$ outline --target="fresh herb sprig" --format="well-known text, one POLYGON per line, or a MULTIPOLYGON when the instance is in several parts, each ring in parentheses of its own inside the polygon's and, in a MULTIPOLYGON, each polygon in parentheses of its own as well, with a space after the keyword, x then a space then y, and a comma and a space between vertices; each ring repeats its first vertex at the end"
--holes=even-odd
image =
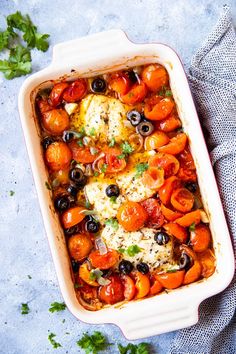
POLYGON ((138 178, 142 176, 144 172, 148 169, 149 166, 148 163, 140 163, 138 164, 137 164, 135 168, 136 170, 135 178, 138 178))
POLYGON ((90 335, 88 333, 84 333, 82 337, 78 342, 77 340, 77 344, 80 348, 84 349, 86 354, 96 354, 107 349, 107 348, 113 344, 109 343, 108 343, 106 338, 101 332, 97 331, 90 335))
POLYGON ((62 303, 56 302, 52 302, 54 303, 51 303, 49 310, 49 312, 53 313, 55 312, 64 311, 66 309, 66 305, 63 301, 62 303))
POLYGON ((30 310, 28 304, 26 303, 22 303, 21 306, 21 313, 22 315, 29 314, 30 310))
POLYGON ((119 160, 120 159, 123 159, 127 157, 129 155, 134 151, 133 147, 126 141, 124 141, 121 145, 122 152, 123 153, 117 156, 119 160))
POLYGON ((119 227, 119 223, 118 223, 117 219, 113 218, 109 218, 111 219, 107 219, 105 222, 105 225, 110 226, 116 231, 117 231, 119 227))
POLYGON ((62 345, 60 343, 56 342, 54 338, 57 336, 53 333, 50 333, 48 336, 48 340, 49 340, 53 347, 53 348, 57 349, 58 347, 62 347, 62 345))
POLYGON ((121 248, 119 248, 118 251, 123 254, 125 254, 131 257, 133 257, 137 254, 141 252, 143 250, 137 245, 133 245, 129 246, 127 249, 121 248))
POLYGON ((143 342, 137 345, 130 343, 126 346, 122 346, 121 344, 118 344, 119 353, 122 354, 149 354, 150 352, 150 344, 143 342))

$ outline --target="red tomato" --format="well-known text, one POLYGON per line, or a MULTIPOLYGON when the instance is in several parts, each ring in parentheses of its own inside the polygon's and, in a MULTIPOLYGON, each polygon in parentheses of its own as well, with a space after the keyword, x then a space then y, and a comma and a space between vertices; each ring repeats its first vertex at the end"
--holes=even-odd
POLYGON ((136 291, 136 289, 135 284, 133 280, 130 276, 126 275, 122 275, 122 280, 124 287, 124 296, 125 300, 129 301, 133 299, 135 295, 136 291))
POLYGON ((213 252, 209 249, 208 249, 205 251, 200 253, 199 252, 197 256, 199 261, 200 261, 202 267, 202 271, 201 275, 205 278, 207 278, 211 276, 214 272, 216 267, 215 262, 216 260, 213 252))
POLYGON ((192 156, 188 147, 187 146, 178 156, 179 161, 180 163, 180 168, 178 173, 178 177, 182 180, 186 182, 194 182, 197 180, 196 169, 192 156))
POLYGON ((134 84, 132 88, 130 89, 128 93, 124 95, 120 95, 120 99, 123 103, 131 105, 142 102, 145 97, 147 94, 147 89, 145 84, 141 81, 138 83, 134 84))
POLYGON ((123 203, 118 210, 117 217, 117 218, 119 222, 123 227, 126 231, 135 231, 140 229, 145 223, 148 218, 148 215, 146 211, 142 205, 136 202, 128 201, 124 203, 123 203))
POLYGON ((100 287, 99 292, 99 299, 107 304, 111 304, 111 305, 121 301, 124 300, 124 287, 121 280, 118 275, 114 274, 108 278, 111 282, 111 283, 105 286, 100 287))
POLYGON ((156 92, 162 88, 164 86, 168 85, 168 75, 166 69, 162 66, 158 64, 152 64, 145 67, 142 73, 142 79, 149 89, 150 90, 156 92))
POLYGON ((78 101, 86 94, 87 90, 87 81, 84 79, 78 79, 70 84, 64 91, 62 96, 65 101, 69 103, 72 103, 78 101))
POLYGON ((180 271, 165 273, 163 273, 157 274, 157 278, 164 288, 169 289, 174 289, 179 287, 182 285, 184 278, 185 272, 184 270, 180 270, 180 271))
POLYGON ((188 233, 186 229, 182 226, 179 225, 175 223, 168 223, 164 225, 164 228, 167 232, 168 233, 173 236, 177 239, 182 243, 186 243, 188 237, 188 233))
POLYGON ((161 211, 161 209, 157 199, 153 198, 149 198, 142 202, 141 203, 141 204, 144 208, 146 211, 148 215, 148 219, 146 223, 146 226, 150 228, 155 227, 159 228, 160 227, 164 224, 164 217, 161 211))
POLYGON ((150 281, 148 276, 143 274, 140 272, 136 271, 133 275, 134 275, 135 281, 136 291, 137 289, 136 295, 136 299, 139 299, 144 297, 149 293, 150 289, 150 281))
POLYGON ((176 176, 172 176, 168 178, 167 178, 164 183, 158 191, 158 194, 160 199, 163 204, 167 205, 169 202, 171 198, 171 195, 174 189, 179 187, 181 183, 181 182, 176 176))
POLYGON ((119 259, 119 254, 116 250, 110 249, 109 249, 107 253, 102 255, 100 254, 99 250, 96 250, 90 253, 89 258, 89 259, 91 263, 94 268, 104 269, 108 269, 114 266, 118 263, 119 259))
POLYGON ((209 246, 211 239, 211 235, 210 230, 208 226, 204 224, 200 224, 195 227, 195 228, 190 234, 190 239, 191 245, 194 251, 197 252, 202 252, 206 250, 209 246))
POLYGON ((129 79, 127 74, 123 73, 119 73, 115 74, 111 74, 111 76, 109 80, 109 87, 113 90, 119 94, 124 95, 130 90, 132 85, 130 79, 129 79))
POLYGON ((166 133, 176 130, 176 129, 181 127, 181 125, 182 125, 180 120, 176 115, 172 114, 170 116, 165 119, 160 121, 156 121, 155 124, 156 129, 160 130, 166 133))
POLYGON ((161 210, 165 219, 169 221, 173 221, 183 216, 183 214, 179 212, 175 211, 172 210, 168 208, 163 204, 161 204, 161 210))
POLYGON ((69 252, 71 257, 77 261, 80 261, 87 257, 93 246, 93 245, 89 236, 85 234, 76 234, 72 236, 71 236, 68 241, 68 246, 69 252))
POLYGON ((97 155, 92 155, 89 147, 82 147, 78 145, 76 140, 74 140, 68 144, 72 152, 73 159, 77 162, 84 163, 84 164, 88 163, 92 163, 97 157, 97 155))
POLYGON ((169 176, 177 174, 177 173, 179 169, 179 163, 178 161, 173 155, 161 153, 158 153, 151 157, 150 156, 148 163, 150 167, 156 167, 163 168, 165 172, 165 178, 169 177, 169 176))
POLYGON ((54 135, 58 135, 62 134, 64 130, 66 130, 69 126, 69 116, 65 110, 61 108, 59 109, 52 109, 43 113, 41 117, 43 126, 47 131, 54 135))
POLYGON ((154 106, 150 105, 149 101, 148 100, 145 104, 144 111, 145 117, 151 120, 158 121, 167 118, 172 111, 174 107, 174 103, 172 99, 167 97, 162 99, 161 99, 159 103, 155 104, 154 106))
POLYGON ((39 99, 37 101, 37 105, 40 112, 42 114, 48 111, 52 110, 53 107, 49 104, 48 100, 44 98, 39 99))
POLYGON ((163 185, 164 181, 164 169, 159 167, 149 167, 148 170, 143 173, 142 179, 142 183, 149 188, 155 190, 159 188, 163 185))
POLYGON ((52 105, 54 107, 61 103, 62 97, 62 95, 64 91, 69 85, 69 84, 65 82, 62 82, 55 84, 52 89, 50 95, 50 101, 52 105))
POLYGON ((53 142, 53 143, 49 145, 45 153, 45 156, 46 162, 50 169, 54 171, 57 171, 65 169, 68 167, 71 161, 72 157, 71 151, 70 150, 66 143, 62 142, 53 142))
POLYGON ((117 147, 106 147, 104 150, 105 154, 106 154, 104 163, 105 162, 107 164, 106 173, 113 173, 118 172, 122 170, 126 167, 126 162, 124 158, 118 158, 122 153, 121 149, 117 147))
POLYGON ((174 190, 171 196, 171 203, 173 207, 177 210, 181 212, 188 212, 192 209, 194 202, 194 197, 193 195, 188 189, 184 188, 179 188, 175 190, 174 190))
POLYGON ((153 150, 158 148, 168 143, 170 139, 169 138, 164 132, 160 131, 155 131, 154 133, 147 137, 146 137, 144 145, 145 150, 153 150))
POLYGON ((62 215, 62 223, 64 228, 69 228, 81 222, 85 217, 84 211, 85 209, 86 208, 77 206, 75 207, 69 208, 69 209, 65 211, 62 215))
POLYGON ((187 141, 187 135, 184 133, 180 133, 171 139, 169 143, 165 145, 158 148, 158 151, 165 153, 176 155, 183 151, 186 145, 187 141))

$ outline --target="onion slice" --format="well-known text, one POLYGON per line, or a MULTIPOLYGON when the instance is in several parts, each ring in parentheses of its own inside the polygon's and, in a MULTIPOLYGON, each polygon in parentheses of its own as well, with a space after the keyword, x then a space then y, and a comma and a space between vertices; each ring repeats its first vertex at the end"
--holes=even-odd
POLYGON ((107 252, 107 247, 105 243, 100 236, 98 237, 96 237, 95 240, 95 245, 96 247, 99 251, 100 255, 104 255, 107 254, 108 250, 107 252))
POLYGON ((105 157, 105 153, 103 152, 102 151, 94 161, 92 165, 93 170, 96 171, 100 172, 100 171, 97 165, 98 165, 98 161, 103 158, 105 157))
POLYGON ((130 134, 129 140, 128 138, 129 142, 135 151, 138 152, 143 148, 144 140, 142 136, 139 134, 135 133, 131 135, 130 134))

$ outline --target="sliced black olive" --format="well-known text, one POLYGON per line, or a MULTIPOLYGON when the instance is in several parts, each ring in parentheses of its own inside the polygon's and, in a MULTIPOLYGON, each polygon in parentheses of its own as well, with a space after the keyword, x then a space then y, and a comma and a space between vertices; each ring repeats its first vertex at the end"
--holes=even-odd
POLYGON ((192 264, 192 260, 191 259, 186 253, 182 253, 181 257, 179 259, 179 268, 182 269, 186 269, 190 268, 191 264, 192 264))
POLYGON ((112 184, 108 186, 105 191, 107 196, 110 197, 118 197, 120 193, 119 187, 117 185, 113 184, 112 184))
POLYGON ((101 92, 105 92, 106 90, 106 83, 104 79, 100 78, 97 78, 93 80, 91 85, 92 91, 97 93, 101 92))
POLYGON ((44 138, 41 144, 42 144, 44 150, 47 150, 48 146, 54 142, 55 141, 52 137, 48 136, 44 138))
POLYGON ((68 196, 66 195, 60 195, 55 198, 54 203, 55 208, 59 211, 64 211, 70 207, 70 201, 68 196))
POLYGON ((79 269, 80 264, 76 261, 73 259, 72 258, 71 263, 72 269, 74 273, 77 273, 79 269))
POLYGON ((73 132, 69 131, 64 131, 63 134, 62 138, 64 142, 69 142, 74 139, 74 135, 73 132))
POLYGON ((197 190, 197 184, 193 182, 187 182, 185 185, 185 186, 190 192, 195 193, 197 190))
POLYGON ((77 167, 75 167, 69 171, 69 178, 74 182, 75 182, 77 187, 81 187, 85 185, 87 181, 87 177, 86 177, 81 169, 77 167))
POLYGON ((120 273, 124 274, 128 274, 131 273, 131 272, 133 269, 134 268, 132 263, 130 261, 126 260, 122 260, 119 264, 119 269, 120 273))
POLYGON ((100 223, 96 221, 93 219, 94 220, 90 220, 85 223, 85 228, 87 232, 93 233, 97 233, 99 231, 100 227, 100 223))
POLYGON ((132 110, 128 112, 127 113, 127 118, 133 126, 138 126, 138 123, 139 125, 142 119, 141 113, 136 110, 132 110))
POLYGON ((67 188, 68 193, 72 196, 75 197, 76 197, 79 190, 75 185, 70 184, 67 188))
POLYGON ((80 226, 81 225, 77 224, 69 228, 65 229, 64 230, 64 234, 67 236, 72 236, 72 235, 80 232, 80 226))
POLYGON ((139 79, 137 73, 136 73, 132 70, 131 70, 127 72, 127 74, 129 78, 132 83, 136 83, 138 80, 139 79))
POLYGON ((149 267, 147 263, 142 262, 138 264, 137 265, 137 270, 143 274, 147 274, 149 271, 149 267))
POLYGON ((168 243, 170 239, 169 235, 165 232, 163 231, 159 231, 161 232, 157 232, 154 237, 154 239, 158 244, 159 245, 164 245, 168 243))
POLYGON ((141 122, 140 122, 136 129, 137 129, 137 132, 143 136, 149 136, 154 131, 154 127, 152 123, 148 121, 143 121, 141 122))

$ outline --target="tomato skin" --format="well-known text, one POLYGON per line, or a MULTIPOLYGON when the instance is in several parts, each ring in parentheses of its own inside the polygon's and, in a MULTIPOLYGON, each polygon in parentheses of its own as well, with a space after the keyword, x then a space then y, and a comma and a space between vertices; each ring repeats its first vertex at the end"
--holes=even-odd
POLYGON ((200 262, 202 267, 202 271, 201 275, 205 278, 207 278, 211 276, 214 272, 216 267, 215 262, 216 260, 212 250, 208 249, 203 252, 197 254, 198 259, 200 262))
POLYGON ((135 284, 133 280, 130 276, 126 275, 122 275, 122 277, 121 277, 124 287, 124 299, 128 301, 132 300, 134 297, 135 296, 136 290, 135 284))
POLYGON ((71 161, 72 157, 72 156, 71 152, 66 143, 62 142, 53 142, 53 143, 49 145, 45 153, 45 159, 47 164, 51 170, 56 171, 67 169, 71 161))
POLYGON ((62 82, 55 84, 52 89, 50 95, 50 101, 53 107, 55 107, 60 104, 62 99, 62 95, 64 91, 69 85, 69 84, 65 82, 62 82))
POLYGON ((105 286, 100 287, 99 290, 98 297, 99 295, 100 300, 108 304, 112 305, 116 303, 124 300, 124 287, 121 280, 118 275, 114 274, 107 278, 111 281, 111 283, 105 286))
POLYGON ((62 96, 64 100, 68 103, 73 103, 80 100, 86 93, 87 91, 87 81, 84 79, 78 79, 70 84, 64 91, 62 96))
POLYGON ((168 98, 165 98, 161 99, 161 101, 153 106, 150 105, 148 101, 145 103, 144 112, 145 117, 151 120, 157 121, 162 120, 168 117, 172 111, 174 107, 174 103, 173 100, 167 97, 168 98))
POLYGON ((65 110, 61 108, 57 109, 52 109, 43 113, 41 117, 42 123, 44 128, 53 135, 58 135, 62 134, 64 130, 66 130, 69 126, 69 116, 65 110))
POLYGON ((91 263, 94 268, 98 268, 102 270, 108 269, 114 266, 118 263, 119 259, 119 254, 116 250, 110 249, 108 249, 107 253, 102 255, 100 254, 99 250, 92 251, 89 255, 89 259, 91 263))
POLYGON ((82 207, 77 206, 75 207, 70 208, 63 213, 61 219, 62 223, 64 228, 69 228, 79 223, 85 218, 85 214, 83 213, 85 209, 86 208, 82 207))
POLYGON ((42 99, 38 99, 37 102, 37 106, 41 114, 42 114, 48 111, 52 110, 53 107, 49 104, 48 100, 44 98, 40 98, 42 99))
POLYGON ((200 224, 196 226, 195 225, 195 230, 190 232, 190 239, 191 245, 194 251, 197 252, 202 252, 206 250, 209 246, 211 239, 211 234, 209 228, 209 227, 204 224, 200 224))
POLYGON ((180 225, 186 227, 188 227, 194 223, 197 224, 199 224, 201 220, 201 214, 199 209, 196 210, 191 212, 190 212, 186 214, 180 218, 176 219, 175 222, 176 222, 180 225))
POLYGON ((150 228, 155 227, 159 228, 160 227, 164 224, 164 217, 161 211, 160 205, 157 200, 158 199, 153 198, 149 198, 140 203, 144 208, 146 211, 148 215, 148 219, 146 223, 146 226, 150 228))
POLYGON ((70 237, 68 241, 68 246, 69 252, 71 257, 77 261, 80 261, 86 258, 91 250, 93 246, 93 245, 89 236, 81 233, 82 234, 76 234, 70 237))
POLYGON ((144 149, 150 151, 148 150, 153 150, 158 148, 168 143, 170 139, 169 138, 164 132, 160 131, 157 131, 155 132, 149 136, 145 138, 144 149))
POLYGON ((200 278, 202 270, 201 263, 197 260, 195 260, 193 265, 186 273, 184 277, 184 279, 183 284, 186 285, 192 283, 196 281, 200 278))
POLYGON ((188 147, 186 147, 178 156, 178 157, 180 164, 180 168, 178 172, 178 177, 182 180, 186 182, 196 182, 197 178, 196 171, 196 169, 193 158, 190 151, 188 147))
POLYGON ((179 225, 175 223, 168 223, 164 225, 164 229, 170 234, 180 241, 182 243, 186 243, 187 239, 188 239, 188 235, 187 231, 184 227, 179 225))
POLYGON ((148 170, 143 173, 142 179, 142 183, 147 186, 151 189, 157 190, 158 189, 163 185, 164 181, 164 169, 162 168, 153 167, 149 167, 148 170))
POLYGON ((166 133, 171 132, 182 126, 180 125, 182 125, 180 120, 176 115, 172 114, 165 119, 160 121, 156 121, 155 124, 156 129, 157 129, 166 133))
POLYGON ((160 199, 163 204, 168 204, 171 198, 171 195, 174 189, 179 187, 179 186, 181 182, 176 176, 172 176, 168 178, 167 178, 164 183, 158 191, 158 194, 160 199))
POLYGON ((193 195, 188 189, 184 188, 179 188, 175 190, 174 190, 171 196, 171 203, 172 205, 176 210, 184 213, 188 212, 192 209, 194 202, 194 197, 193 195))
POLYGON ((133 105, 137 103, 142 102, 145 97, 147 94, 147 88, 145 84, 141 81, 138 83, 134 84, 132 88, 129 91, 129 92, 124 95, 120 95, 120 100, 124 103, 129 105, 133 105))
POLYGON ((150 290, 150 281, 148 276, 141 273, 137 271, 133 274, 135 279, 135 283, 136 289, 137 290, 135 298, 138 299, 145 297, 149 292, 150 290))
POLYGON ((87 163, 92 163, 97 157, 97 155, 92 155, 89 148, 84 146, 82 147, 78 145, 76 140, 74 140, 68 144, 72 152, 72 156, 75 161, 78 162, 86 164, 87 163))
POLYGON ((168 208, 163 204, 161 204, 161 207, 162 213, 165 219, 169 221, 173 221, 183 216, 183 214, 179 212, 175 211, 172 210, 168 208))
POLYGON ((124 73, 118 73, 116 74, 112 74, 109 81, 109 87, 116 92, 121 95, 125 95, 131 88, 131 82, 127 75, 124 73))
POLYGON ((161 153, 157 153, 157 154, 149 158, 148 163, 150 167, 152 167, 163 168, 165 173, 165 178, 167 178, 170 176, 177 174, 177 173, 179 169, 179 163, 177 159, 173 155, 161 153))
POLYGON ((176 155, 183 151, 187 143, 187 135, 184 133, 180 133, 171 139, 169 143, 165 145, 158 148, 158 151, 169 154, 176 155))
POLYGON ((168 85, 168 75, 166 69, 162 66, 158 64, 151 64, 144 68, 143 72, 142 73, 142 79, 147 86, 149 90, 155 92, 159 90, 164 86, 168 85))
POLYGON ((179 287, 182 285, 184 278, 185 273, 184 269, 179 271, 167 273, 163 273, 157 274, 157 278, 164 288, 169 289, 174 289, 179 287))
POLYGON ((118 208, 117 218, 119 222, 126 231, 136 231, 143 227, 148 218, 148 215, 146 211, 142 205, 136 202, 126 201, 128 202, 123 203, 119 209, 118 208))
POLYGON ((104 150, 105 154, 106 154, 104 162, 105 163, 107 164, 106 173, 113 173, 118 172, 122 170, 126 167, 126 162, 124 158, 123 159, 119 159, 118 156, 122 154, 122 152, 120 148, 116 147, 111 147, 113 148, 107 147, 105 147, 104 150))
POLYGON ((163 288, 162 284, 159 281, 155 273, 152 273, 150 277, 151 285, 149 294, 151 295, 155 295, 161 292, 163 288))

